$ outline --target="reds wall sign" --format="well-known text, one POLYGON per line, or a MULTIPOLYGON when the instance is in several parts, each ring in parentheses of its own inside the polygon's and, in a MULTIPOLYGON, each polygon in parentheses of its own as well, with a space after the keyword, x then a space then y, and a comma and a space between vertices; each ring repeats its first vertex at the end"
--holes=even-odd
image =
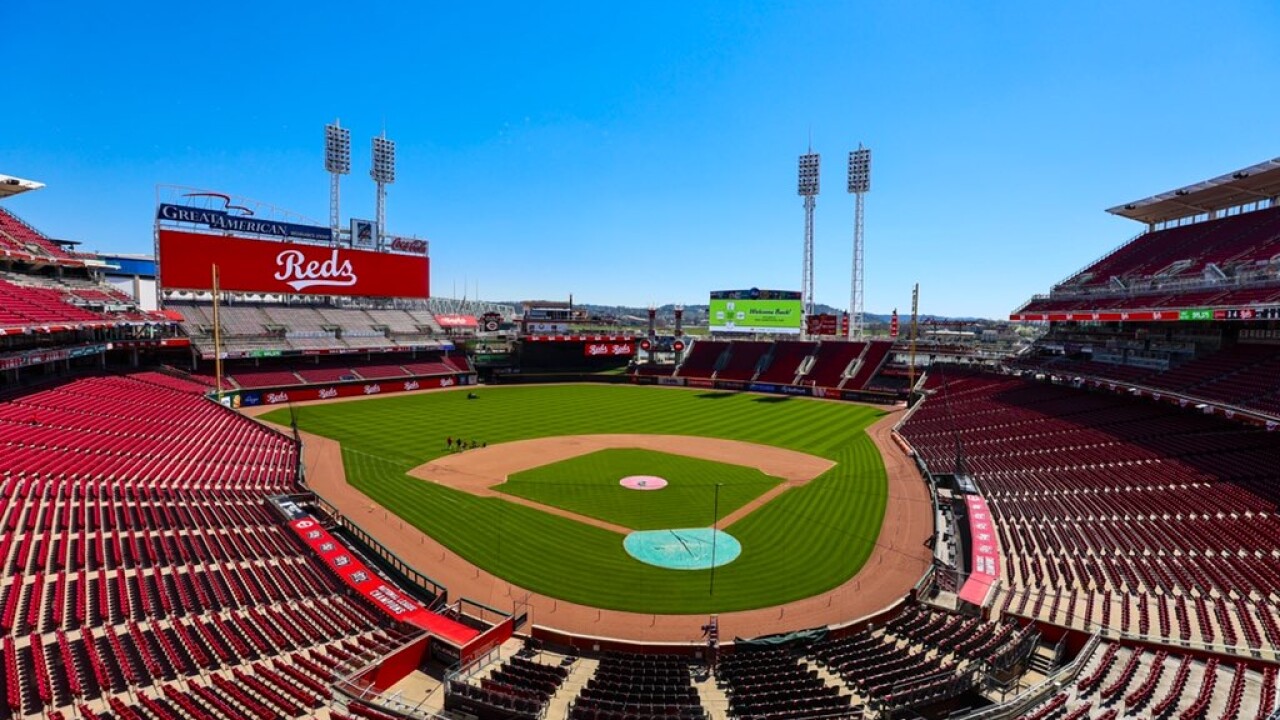
POLYGON ((287 243, 203 234, 161 229, 159 233, 160 279, 166 289, 208 290, 212 285, 212 266, 218 265, 220 289, 228 291, 303 294, 429 298, 429 258, 372 252, 322 245, 287 243))
POLYGON ((584 346, 584 355, 588 357, 615 356, 629 356, 634 354, 634 346, 629 343, 586 343, 584 346))

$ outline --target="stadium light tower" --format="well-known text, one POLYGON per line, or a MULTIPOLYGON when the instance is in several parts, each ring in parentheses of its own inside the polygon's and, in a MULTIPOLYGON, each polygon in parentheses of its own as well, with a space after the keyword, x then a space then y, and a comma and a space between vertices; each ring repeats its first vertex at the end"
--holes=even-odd
POLYGON ((385 204, 386 186, 395 182, 395 145, 394 141, 387 139, 384 131, 381 136, 372 139, 372 166, 370 174, 377 185, 376 212, 377 240, 379 249, 383 248, 385 236, 385 204))
POLYGON ((341 175, 350 174, 350 131, 339 126, 338 121, 325 127, 325 170, 331 174, 330 211, 330 223, 335 243, 338 239, 340 216, 339 204, 341 175))
POLYGON ((855 196, 855 213, 853 259, 849 313, 848 340, 862 339, 865 331, 864 320, 864 247, 863 238, 864 216, 864 197, 870 188, 870 150, 865 148, 860 144, 858 149, 850 153, 848 165, 848 192, 855 196))
POLYGON ((819 193, 819 179, 820 155, 810 152, 799 156, 798 194, 804 198, 805 220, 802 281, 801 286, 801 294, 803 314, 807 317, 814 313, 814 211, 816 204, 816 197, 819 193))

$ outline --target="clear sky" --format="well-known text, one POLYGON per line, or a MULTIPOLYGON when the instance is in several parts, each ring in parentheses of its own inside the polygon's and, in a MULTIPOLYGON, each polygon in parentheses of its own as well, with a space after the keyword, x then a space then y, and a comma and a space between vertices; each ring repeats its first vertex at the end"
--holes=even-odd
POLYGON ((322 221, 328 215, 328 178, 322 167, 322 125, 337 118, 353 132, 353 174, 344 181, 343 216, 372 217, 374 187, 368 178, 369 138, 384 129, 398 144, 398 177, 388 196, 388 230, 430 238, 434 295, 461 294, 466 283, 487 299, 561 298, 606 304, 703 303, 710 289, 800 287, 803 211, 796 190, 796 161, 809 144, 824 157, 816 221, 817 301, 848 306, 854 200, 844 190, 846 153, 861 141, 873 150, 872 192, 866 197, 866 310, 908 309, 912 283, 920 282, 922 312, 999 317, 1142 229, 1102 209, 1279 156, 1280 2, 1254 1, 917 2, 373 3, 0 2, 5 74, 0 86, 0 172, 46 182, 49 187, 5 204, 45 232, 101 251, 150 252, 157 183, 214 189, 269 202, 322 221))

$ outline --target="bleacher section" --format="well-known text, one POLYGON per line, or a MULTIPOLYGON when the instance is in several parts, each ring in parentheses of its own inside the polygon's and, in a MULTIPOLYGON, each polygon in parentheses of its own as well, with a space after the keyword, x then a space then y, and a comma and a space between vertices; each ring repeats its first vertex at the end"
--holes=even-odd
POLYGON ((386 616, 350 596, 336 578, 263 506, 264 495, 294 491, 295 448, 289 439, 200 397, 198 385, 156 371, 129 376, 88 377, 13 398, 0 405, 0 608, 3 659, 0 717, 241 718, 309 717, 330 698, 332 681, 400 644, 404 635, 386 616))
POLYGON ((867 347, 866 342, 823 342, 819 343, 813 364, 801 379, 799 384, 835 388, 839 386, 851 364, 862 356, 867 347))
POLYGON ((902 433, 933 473, 954 471, 957 442, 963 446, 965 464, 991 505, 1003 555, 1001 589, 997 601, 1002 611, 1083 629, 1096 626, 1149 639, 1172 638, 1219 651, 1275 658, 1280 641, 1280 575, 1274 557, 1280 542, 1279 489, 1274 482, 1280 461, 1280 435, 1164 404, 1003 376, 934 371, 927 380, 931 395, 902 428, 902 433))
MULTIPOLYGON (((220 305, 219 314, 224 351, 235 353, 247 353, 256 349, 349 351, 354 350, 393 350, 397 348, 440 348, 449 344, 447 337, 430 312, 420 310, 368 309, 357 307, 333 307, 316 304, 294 304, 235 302, 220 305)), ((214 343, 213 308, 209 301, 169 298, 164 307, 182 315, 184 328, 195 346, 205 354, 210 354, 214 343)))
POLYGON ((772 343, 767 341, 736 341, 730 344, 730 353, 723 367, 715 375, 716 379, 740 381, 748 381, 754 378, 759 364, 766 353, 770 350, 772 343))
POLYGON ((870 382, 883 367, 890 353, 893 343, 886 341, 872 341, 867 344, 867 349, 860 359, 858 367, 850 379, 841 386, 846 389, 859 390, 865 389, 870 382))
POLYGON ((266 362, 258 366, 229 363, 224 367, 224 379, 229 383, 228 387, 250 389, 294 386, 443 375, 473 372, 465 356, 440 355, 435 353, 417 353, 417 360, 399 360, 396 354, 380 354, 367 361, 357 357, 322 358, 280 362, 266 362))
POLYGON ((681 377, 702 378, 711 378, 717 368, 717 363, 729 345, 726 341, 700 339, 694 342, 677 370, 677 375, 681 377))
MULTIPOLYGON (((881 380, 880 375, 891 359, 894 343, 890 341, 845 342, 840 340, 810 341, 780 340, 702 340, 694 342, 688 354, 676 368, 675 376, 680 378, 703 379, 728 383, 725 387, 740 389, 739 383, 755 382, 777 386, 792 385, 829 390, 867 391, 889 397, 905 392, 905 373, 902 379, 881 380)), ((632 372, 638 376, 665 376, 670 374, 670 366, 641 363, 634 366, 632 372)))
POLYGON ((767 367, 759 376, 758 381, 766 383, 792 384, 800 370, 800 364, 813 353, 817 346, 817 342, 801 341, 789 341, 779 340, 774 343, 774 348, 767 367))

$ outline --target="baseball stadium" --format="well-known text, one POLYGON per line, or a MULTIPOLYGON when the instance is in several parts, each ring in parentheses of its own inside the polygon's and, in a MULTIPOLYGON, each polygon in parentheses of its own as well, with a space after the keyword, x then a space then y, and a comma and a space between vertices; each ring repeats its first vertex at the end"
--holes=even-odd
MULTIPOLYGON (((157 194, 152 254, 118 258, 79 252, 0 204, 0 366, 3 370, 0 621, 4 718, 382 718, 628 720, 642 718, 1276 718, 1280 623, 1280 433, 1280 208, 1280 159, 1109 208, 1144 230, 1012 311, 1005 326, 1037 328, 1033 341, 1012 347, 964 341, 975 333, 929 331, 915 314, 874 331, 859 313, 821 317, 804 291, 709 289, 705 332, 685 327, 685 309, 607 324, 571 301, 530 300, 517 305, 433 297, 428 241, 384 234, 380 221, 319 222, 219 191, 164 186, 157 194)), ((327 126, 326 165, 335 186, 348 162, 348 131, 327 126)), ((869 190, 869 150, 850 156, 850 191, 869 190)), ((800 161, 800 196, 816 195, 817 160, 800 161)), ((40 182, 1 176, 4 197, 40 190, 40 182)))
POLYGON ((1280 3, 1253 0, 1201 3, 357 3, 0 3, 6 70, 0 115, 0 702, 0 720, 1280 720, 1280 174, 1267 69, 1280 63, 1280 3))

